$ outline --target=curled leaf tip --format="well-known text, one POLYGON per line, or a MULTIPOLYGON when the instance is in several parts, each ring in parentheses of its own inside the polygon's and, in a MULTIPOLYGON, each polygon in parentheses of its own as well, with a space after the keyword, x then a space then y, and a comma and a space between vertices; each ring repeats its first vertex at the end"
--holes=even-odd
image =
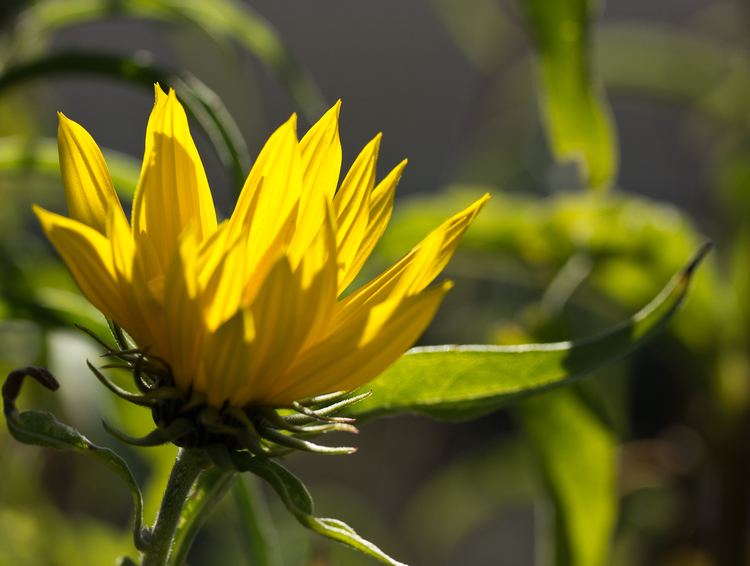
POLYGON ((19 395, 23 382, 26 377, 30 377, 45 388, 55 392, 59 387, 59 383, 49 370, 42 367, 32 366, 29 366, 11 371, 8 375, 2 389, 4 412, 7 416, 16 412, 15 401, 19 395))

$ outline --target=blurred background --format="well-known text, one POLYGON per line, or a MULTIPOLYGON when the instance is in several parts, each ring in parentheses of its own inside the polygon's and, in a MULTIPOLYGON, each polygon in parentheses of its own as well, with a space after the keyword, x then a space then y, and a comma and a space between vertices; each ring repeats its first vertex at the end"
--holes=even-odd
MULTIPOLYGON (((294 111, 305 129, 340 97, 344 168, 377 132, 385 133, 378 169, 384 174, 405 156, 411 160, 399 187, 392 225, 365 270, 370 276, 416 244, 428 230, 487 190, 493 195, 446 272, 457 283, 422 343, 514 343, 565 340, 588 336, 623 320, 649 302, 706 238, 717 245, 682 310, 662 335, 636 354, 577 385, 519 402, 498 413, 457 425, 408 416, 364 423, 352 457, 292 456, 285 462, 310 486, 320 515, 340 517, 394 556, 414 565, 750 565, 750 284, 750 7, 739 0, 660 1, 528 0, 319 0, 315 2, 215 0, 2 0, 0 18, 0 370, 33 364, 48 365, 62 383, 58 396, 26 390, 20 405, 50 408, 94 440, 124 453, 146 491, 147 519, 153 517, 175 452, 171 448, 137 449, 119 444, 101 430, 102 418, 136 435, 152 428, 149 413, 118 402, 90 376, 83 360, 98 356, 98 347, 72 325, 79 323, 104 334, 105 322, 80 295, 31 216, 31 203, 64 210, 54 137, 58 110, 84 125, 103 148, 122 199, 128 200, 137 179, 155 80, 175 87, 192 114, 192 127, 220 209, 228 215, 240 183, 267 136, 294 111)), ((106 468, 78 456, 19 445, 0 427, 0 565, 113 564, 116 556, 130 552, 130 496, 106 468)), ((260 485, 249 480, 221 504, 195 544, 190 564, 365 565, 371 560, 308 535, 260 485), (264 562, 252 553, 246 495, 250 495, 280 551, 264 562)))

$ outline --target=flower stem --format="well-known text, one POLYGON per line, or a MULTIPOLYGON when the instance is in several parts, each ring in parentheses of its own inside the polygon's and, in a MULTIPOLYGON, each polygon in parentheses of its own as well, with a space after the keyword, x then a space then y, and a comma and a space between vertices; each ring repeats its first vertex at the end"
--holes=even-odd
POLYGON ((177 527, 183 507, 199 475, 208 465, 207 459, 202 451, 181 448, 179 451, 168 481, 164 496, 152 531, 150 543, 142 558, 142 566, 167 566, 177 527))

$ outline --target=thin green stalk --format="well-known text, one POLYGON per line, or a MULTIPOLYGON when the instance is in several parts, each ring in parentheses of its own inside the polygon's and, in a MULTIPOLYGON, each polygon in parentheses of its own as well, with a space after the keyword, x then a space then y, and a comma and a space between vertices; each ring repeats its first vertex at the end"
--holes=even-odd
POLYGON ((142 558, 142 566, 166 566, 173 546, 176 531, 184 507, 193 487, 202 471, 207 467, 207 460, 203 452, 197 450, 181 449, 178 454, 167 485, 162 503, 152 530, 150 543, 142 558))

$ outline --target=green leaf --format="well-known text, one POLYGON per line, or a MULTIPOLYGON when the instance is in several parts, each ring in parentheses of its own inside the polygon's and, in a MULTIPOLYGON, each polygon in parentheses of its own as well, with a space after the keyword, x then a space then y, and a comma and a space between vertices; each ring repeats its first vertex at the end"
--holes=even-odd
POLYGON ((590 23, 595 4, 595 0, 561 0, 554 2, 539 0, 524 0, 521 4, 526 14, 530 32, 538 54, 538 64, 541 83, 541 102, 550 144, 557 159, 564 162, 576 160, 581 166, 584 179, 591 188, 606 189, 612 184, 616 174, 618 154, 617 144, 609 109, 603 93, 596 83, 591 65, 590 40, 590 23))
POLYGON ((553 562, 556 566, 602 566, 608 563, 610 544, 617 514, 616 469, 616 442, 613 434, 589 406, 581 400, 574 389, 564 389, 553 393, 539 396, 521 403, 519 409, 524 428, 540 460, 544 482, 554 507, 555 556, 553 562))
POLYGON ((61 422, 51 413, 31 410, 18 413, 15 403, 25 378, 30 377, 49 390, 56 391, 59 386, 57 381, 45 368, 28 367, 10 372, 2 388, 3 408, 8 428, 13 437, 19 442, 62 450, 70 450, 88 454, 98 458, 126 482, 131 492, 135 508, 134 521, 134 539, 136 547, 140 549, 145 547, 142 530, 143 524, 143 508, 142 497, 139 487, 126 462, 110 449, 96 445, 75 429, 61 422))
POLYGON ((329 518, 320 518, 313 515, 313 501, 306 487, 295 475, 279 464, 274 461, 263 458, 253 457, 245 453, 233 452, 230 456, 238 470, 250 472, 260 477, 270 484, 280 497, 287 508, 303 526, 323 536, 341 543, 392 566, 405 566, 404 564, 390 557, 375 545, 364 539, 350 527, 341 521, 329 518))
POLYGON ((449 420, 473 418, 493 411, 512 400, 532 393, 567 384, 605 364, 627 355, 660 330, 676 311, 686 294, 692 275, 710 247, 706 244, 684 269, 674 277, 654 300, 630 319, 602 334, 586 339, 568 342, 511 346, 477 345, 459 346, 449 345, 413 348, 391 367, 365 387, 374 394, 352 408, 347 412, 352 416, 366 418, 402 413, 416 413, 449 420))

